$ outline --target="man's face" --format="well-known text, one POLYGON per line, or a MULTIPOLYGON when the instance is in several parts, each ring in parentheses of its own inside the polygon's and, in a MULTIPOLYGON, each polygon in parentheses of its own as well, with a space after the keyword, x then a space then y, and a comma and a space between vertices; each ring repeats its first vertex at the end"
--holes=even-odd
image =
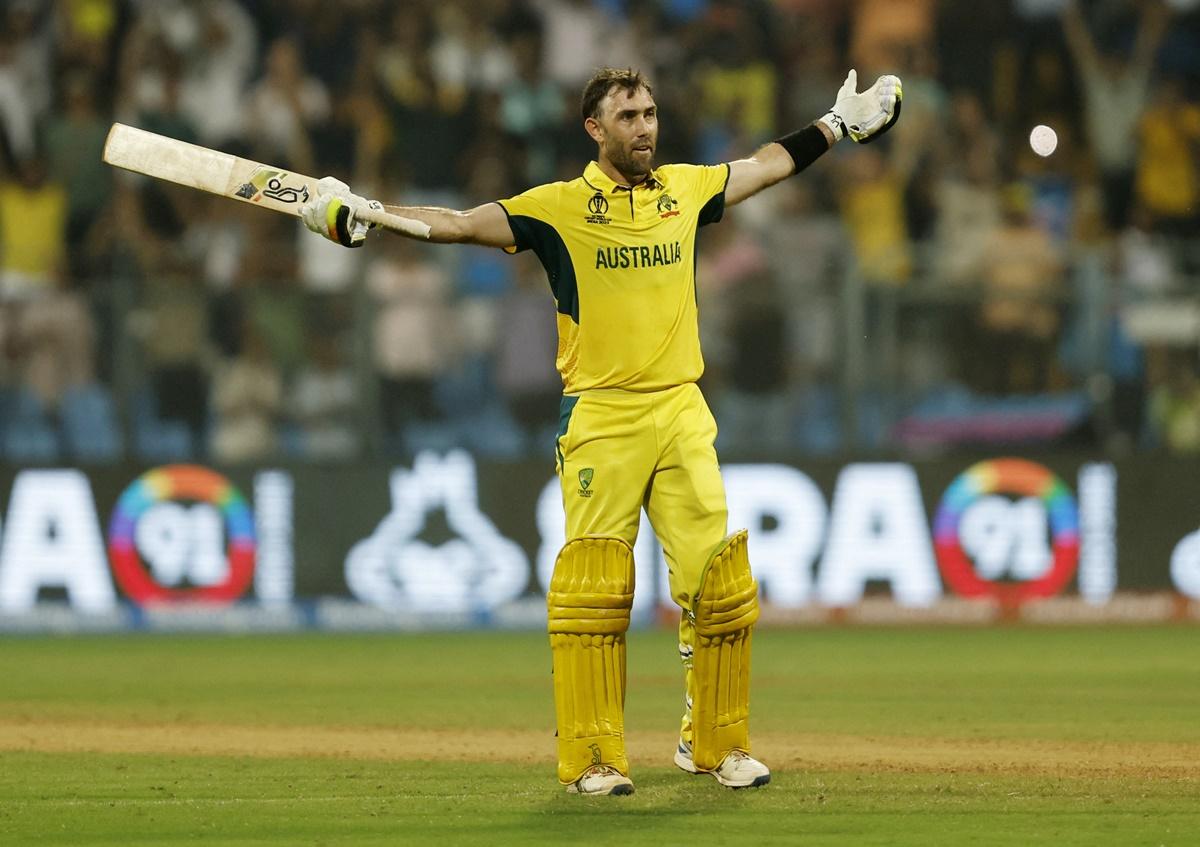
POLYGON ((593 134, 600 146, 602 155, 627 177, 633 179, 647 176, 652 171, 658 133, 657 109, 653 98, 645 88, 640 88, 631 94, 620 88, 613 88, 601 102, 597 122, 599 132, 593 134))

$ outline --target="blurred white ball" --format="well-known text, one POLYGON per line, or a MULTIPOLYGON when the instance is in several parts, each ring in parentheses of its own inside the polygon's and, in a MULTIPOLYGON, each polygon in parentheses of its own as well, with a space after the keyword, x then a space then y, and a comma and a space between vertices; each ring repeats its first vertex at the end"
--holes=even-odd
POLYGON ((1037 125, 1032 130, 1029 137, 1029 143, 1034 152, 1040 156, 1046 157, 1052 154, 1056 148, 1058 141, 1057 133, 1051 127, 1044 125, 1037 125))

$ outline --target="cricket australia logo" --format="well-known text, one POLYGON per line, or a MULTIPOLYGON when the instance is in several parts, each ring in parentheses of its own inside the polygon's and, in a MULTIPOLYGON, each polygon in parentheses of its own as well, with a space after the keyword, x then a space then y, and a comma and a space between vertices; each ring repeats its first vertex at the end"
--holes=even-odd
POLYGON ((249 181, 241 185, 236 192, 236 196, 257 203, 260 195, 280 202, 292 204, 308 202, 310 195, 307 185, 297 187, 285 185, 290 173, 266 168, 260 168, 251 177, 249 181))
POLYGON ((588 199, 588 210, 590 214, 585 218, 585 222, 606 225, 611 223, 611 219, 607 215, 609 208, 609 203, 603 194, 598 191, 588 199))
POLYGON ((680 212, 678 208, 679 204, 677 200, 664 192, 657 200, 657 209, 660 215, 660 218, 664 219, 679 215, 680 212))
POLYGON ((590 488, 594 474, 594 469, 589 467, 581 469, 578 473, 578 478, 580 486, 579 492, 579 496, 587 498, 592 496, 593 492, 590 488))

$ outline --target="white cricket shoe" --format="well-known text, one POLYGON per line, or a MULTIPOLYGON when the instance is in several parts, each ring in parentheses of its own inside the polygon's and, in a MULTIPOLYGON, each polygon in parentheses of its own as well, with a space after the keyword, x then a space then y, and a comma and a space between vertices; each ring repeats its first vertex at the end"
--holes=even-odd
POLYGON ((721 785, 733 788, 759 787, 768 784, 770 780, 770 771, 768 767, 745 752, 737 749, 730 752, 714 771, 701 771, 694 764, 691 745, 680 739, 674 757, 674 763, 683 770, 692 774, 711 773, 721 785))
POLYGON ((634 793, 634 787, 632 781, 614 768, 607 765, 594 765, 586 770, 575 782, 567 786, 567 792, 572 794, 591 795, 628 795, 634 793))

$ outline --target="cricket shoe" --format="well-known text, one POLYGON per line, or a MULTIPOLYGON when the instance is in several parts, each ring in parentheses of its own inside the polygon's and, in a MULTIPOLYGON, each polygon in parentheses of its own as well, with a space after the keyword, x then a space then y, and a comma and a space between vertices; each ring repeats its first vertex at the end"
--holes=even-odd
POLYGON ((732 788, 760 787, 770 782, 770 772, 768 767, 742 750, 733 750, 725 757, 717 768, 711 771, 702 771, 695 766, 690 744, 680 739, 674 757, 674 763, 681 769, 691 774, 711 773, 720 784, 732 788))
POLYGON ((579 779, 567 786, 567 792, 572 794, 591 795, 628 795, 634 793, 634 787, 632 781, 614 768, 607 765, 594 765, 586 770, 579 779))

